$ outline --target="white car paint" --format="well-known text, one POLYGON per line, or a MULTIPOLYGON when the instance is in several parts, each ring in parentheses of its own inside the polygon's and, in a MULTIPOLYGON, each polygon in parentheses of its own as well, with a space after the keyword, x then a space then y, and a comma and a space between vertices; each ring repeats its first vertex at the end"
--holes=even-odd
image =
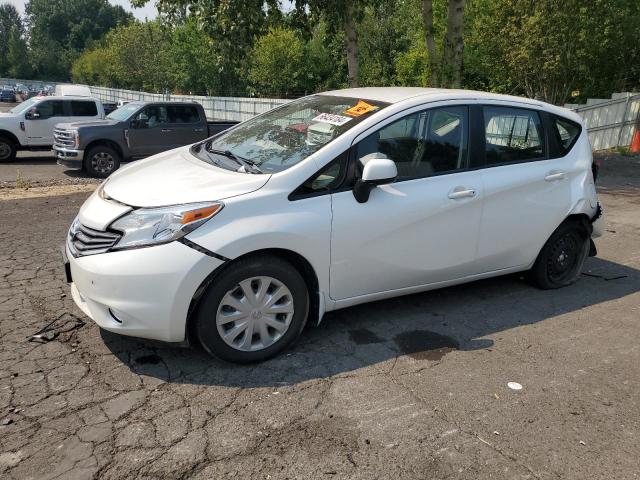
POLYGON ((18 148, 41 147, 51 146, 54 142, 53 132, 56 124, 61 123, 104 118, 104 112, 102 104, 99 100, 83 96, 52 96, 34 97, 16 106, 13 110, 19 110, 15 113, 11 112, 0 113, 0 136, 12 139, 18 148), (36 110, 44 104, 53 101, 89 101, 96 104, 96 115, 90 116, 57 115, 46 118, 29 118, 28 113, 36 110))
MULTIPOLYGON (((190 243, 213 253, 214 257, 175 241, 157 246, 74 257, 68 241, 67 248, 73 281, 72 290, 76 303, 103 328, 120 333, 175 342, 184 341, 190 302, 209 274, 224 263, 254 252, 269 249, 287 250, 309 262, 318 280, 320 313, 370 301, 528 269, 553 231, 568 215, 581 214, 594 218, 598 205, 590 167, 592 158, 586 130, 576 113, 534 100, 471 91, 393 87, 340 90, 324 94, 390 103, 302 161, 281 172, 261 175, 233 172, 196 160, 188 147, 172 150, 118 170, 81 208, 79 222, 100 232, 135 207, 154 207, 206 201, 221 201, 225 208, 185 237, 190 243), (565 157, 468 170, 375 186, 366 203, 357 202, 351 189, 293 200, 288 197, 302 183, 370 133, 412 112, 450 105, 494 105, 532 109, 557 115, 583 126, 575 145, 565 157), (116 310, 123 323, 115 322, 108 309, 116 310)), ((602 217, 594 225, 594 237, 601 233, 602 217)))
POLYGON ((92 97, 91 88, 85 85, 71 84, 57 84, 55 88, 55 96, 71 96, 92 97))

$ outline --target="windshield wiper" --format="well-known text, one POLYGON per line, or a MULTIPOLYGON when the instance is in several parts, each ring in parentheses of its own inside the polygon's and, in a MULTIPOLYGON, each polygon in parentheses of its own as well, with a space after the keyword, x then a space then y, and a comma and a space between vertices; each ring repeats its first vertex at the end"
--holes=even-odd
POLYGON ((244 167, 246 171, 250 171, 253 173, 263 173, 261 169, 257 166, 255 162, 238 156, 229 150, 224 150, 226 151, 211 149, 207 149, 208 152, 224 156, 233 160, 240 165, 244 167))

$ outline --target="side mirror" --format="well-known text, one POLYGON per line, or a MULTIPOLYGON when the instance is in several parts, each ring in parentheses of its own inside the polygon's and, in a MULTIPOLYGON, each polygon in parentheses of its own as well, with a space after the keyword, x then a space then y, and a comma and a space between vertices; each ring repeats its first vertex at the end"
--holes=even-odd
POLYGON ((397 178, 397 168, 395 162, 387 158, 378 158, 370 158, 364 165, 362 178, 356 181, 353 191, 354 196, 359 203, 364 203, 368 201, 371 190, 379 185, 391 183, 397 178))
POLYGON ((40 115, 35 108, 28 110, 25 115, 25 119, 26 119, 30 120, 37 119, 41 116, 40 115))

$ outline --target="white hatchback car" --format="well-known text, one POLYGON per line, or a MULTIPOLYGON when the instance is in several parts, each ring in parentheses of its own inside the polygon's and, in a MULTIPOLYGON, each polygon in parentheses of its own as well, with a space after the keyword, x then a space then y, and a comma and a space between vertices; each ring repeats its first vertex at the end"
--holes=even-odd
POLYGON ((524 270, 541 288, 556 288, 576 282, 587 256, 596 254, 592 238, 600 235, 603 221, 595 190, 591 150, 586 131, 576 113, 534 100, 469 91, 411 88, 364 88, 327 92, 292 101, 203 142, 163 153, 120 169, 103 183, 82 207, 69 232, 66 245, 67 270, 74 302, 101 327, 112 332, 172 342, 199 341, 208 352, 232 362, 253 362, 275 355, 296 340, 307 322, 319 322, 325 312, 362 303, 524 270))

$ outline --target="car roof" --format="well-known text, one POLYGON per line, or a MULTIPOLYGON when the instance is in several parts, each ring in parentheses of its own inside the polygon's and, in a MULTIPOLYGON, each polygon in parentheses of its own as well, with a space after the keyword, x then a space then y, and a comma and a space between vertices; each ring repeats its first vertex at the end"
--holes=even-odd
POLYGON ((517 101, 539 105, 543 103, 537 100, 507 95, 472 90, 437 88, 405 87, 362 87, 360 88, 353 88, 323 92, 322 95, 330 95, 348 97, 366 98, 372 100, 390 103, 395 103, 412 98, 419 97, 433 97, 437 96, 443 99, 457 99, 461 98, 476 99, 487 99, 517 101))
POLYGON ((195 101, 166 101, 162 100, 154 101, 123 101, 128 102, 127 105, 139 105, 141 106, 159 104, 185 105, 193 106, 195 105, 197 106, 202 104, 195 101))
POLYGON ((523 97, 471 90, 436 88, 406 87, 361 87, 324 92, 320 94, 335 96, 366 99, 394 104, 411 99, 412 100, 436 101, 441 100, 487 100, 511 102, 528 105, 546 110, 572 119, 576 121, 581 121, 579 116, 570 110, 538 100, 523 97))
POLYGON ((97 99, 93 97, 82 96, 68 95, 62 95, 58 96, 46 96, 32 97, 38 101, 49 100, 69 100, 96 101, 97 99))

